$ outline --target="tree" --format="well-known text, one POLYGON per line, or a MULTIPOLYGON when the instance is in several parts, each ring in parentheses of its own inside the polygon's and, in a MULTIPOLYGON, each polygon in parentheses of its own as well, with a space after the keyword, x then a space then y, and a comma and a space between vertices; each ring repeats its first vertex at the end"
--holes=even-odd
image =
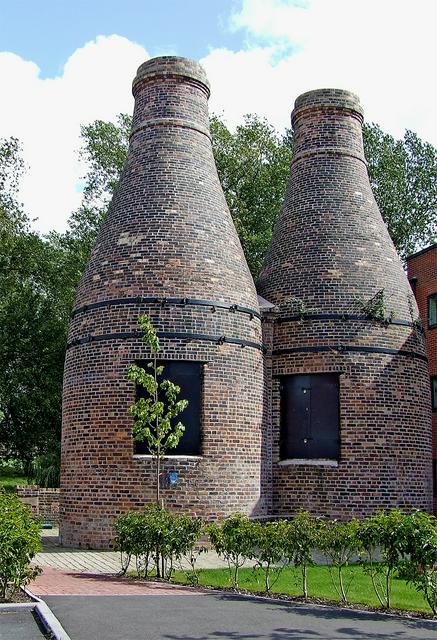
POLYGON ((18 141, 11 139, 0 142, 0 416, 0 444, 2 457, 17 457, 27 465, 35 455, 49 451, 60 438, 62 376, 69 311, 64 254, 46 239, 31 231, 28 219, 17 200, 19 180, 24 169, 18 141))
POLYGON ((435 241, 437 232, 437 150, 430 144, 423 141, 412 131, 406 130, 403 140, 396 140, 390 135, 383 132, 377 124, 365 124, 363 131, 365 153, 368 164, 369 177, 374 195, 394 243, 401 257, 405 258, 418 248, 429 245, 435 241))
POLYGON ((175 423, 175 419, 188 405, 188 400, 177 400, 181 388, 167 379, 162 379, 164 366, 157 364, 157 355, 160 350, 160 343, 155 330, 149 318, 144 315, 139 317, 139 323, 143 332, 143 341, 152 353, 152 361, 147 365, 150 372, 135 364, 130 366, 128 372, 128 378, 144 389, 146 396, 141 398, 129 407, 129 412, 134 418, 133 434, 135 441, 146 441, 150 453, 155 460, 156 470, 156 504, 160 506, 160 472, 161 460, 167 451, 176 447, 185 430, 184 425, 180 422, 175 423))
MULTIPOLYGON (((271 238, 272 230, 283 200, 290 169, 291 153, 291 130, 280 136, 266 120, 254 115, 247 115, 241 125, 232 133, 221 117, 211 116, 211 127, 214 155, 220 180, 252 274, 257 276, 271 238)), ((396 140, 374 124, 365 124, 363 130, 365 153, 368 162, 370 179, 377 203, 398 251, 403 258, 413 251, 434 241, 436 236, 436 149, 408 130, 403 140, 396 140)), ((117 125, 98 121, 82 129, 84 145, 82 156, 90 165, 86 180, 84 204, 81 209, 73 214, 70 221, 72 238, 82 243, 86 253, 93 244, 100 224, 106 213, 107 204, 115 189, 126 157, 131 118, 120 114, 117 125)))

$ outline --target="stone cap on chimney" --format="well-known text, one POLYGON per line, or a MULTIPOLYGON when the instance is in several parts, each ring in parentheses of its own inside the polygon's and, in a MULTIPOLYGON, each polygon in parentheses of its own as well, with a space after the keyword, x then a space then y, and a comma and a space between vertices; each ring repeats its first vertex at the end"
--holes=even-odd
POLYGON ((152 80, 161 77, 182 77, 188 79, 197 81, 205 87, 209 96, 210 90, 210 85, 203 67, 197 62, 188 58, 173 56, 163 56, 150 59, 139 66, 136 76, 133 82, 132 89, 135 93, 135 89, 139 82, 152 80))
POLYGON ((308 109, 323 108, 341 108, 356 112, 363 119, 363 110, 358 96, 352 92, 346 90, 330 88, 323 88, 306 92, 302 94, 296 99, 293 111, 291 115, 292 124, 298 114, 308 109))

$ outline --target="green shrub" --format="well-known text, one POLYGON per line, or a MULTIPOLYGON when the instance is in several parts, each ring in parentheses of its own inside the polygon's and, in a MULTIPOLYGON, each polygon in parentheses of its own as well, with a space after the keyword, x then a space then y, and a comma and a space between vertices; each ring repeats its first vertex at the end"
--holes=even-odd
POLYGON ((348 603, 348 592, 350 588, 354 574, 354 571, 349 571, 346 580, 344 573, 352 557, 360 551, 361 545, 359 534, 361 523, 356 519, 351 519, 350 521, 342 522, 336 520, 324 522, 320 530, 318 548, 330 559, 329 571, 333 587, 342 602, 348 603))
POLYGON ((29 477, 33 482, 41 487, 48 488, 55 488, 60 486, 60 446, 56 445, 52 451, 41 455, 34 458, 31 463, 29 473, 29 477))
POLYGON ((282 520, 263 523, 257 522, 253 522, 254 548, 254 557, 256 560, 255 568, 260 567, 264 573, 264 584, 266 593, 270 593, 272 587, 277 581, 283 569, 288 563, 284 562, 285 550, 285 543, 287 536, 288 523, 282 520))
POLYGON ((321 526, 321 521, 306 511, 300 511, 288 524, 285 545, 285 554, 289 561, 298 567, 300 567, 302 579, 302 588, 304 597, 308 598, 308 586, 307 569, 314 564, 313 557, 313 550, 318 546, 321 526))
POLYGON ((188 555, 190 564, 194 565, 194 548, 201 534, 202 524, 201 519, 194 519, 185 515, 176 515, 157 505, 149 505, 141 513, 131 512, 119 517, 114 526, 116 533, 115 541, 117 549, 121 552, 123 572, 126 572, 132 557, 135 558, 137 574, 146 578, 150 573, 151 567, 155 568, 157 577, 170 579, 174 569, 174 562, 188 555))
POLYGON ((404 522, 407 559, 402 562, 401 569, 402 576, 415 587, 418 592, 422 592, 434 615, 437 615, 437 517, 417 511, 406 517, 404 522))
POLYGON ((21 585, 26 585, 37 576, 41 569, 30 566, 31 560, 40 549, 40 527, 37 521, 15 495, 0 491, 0 599, 10 598, 21 585))
POLYGON ((224 558, 228 564, 229 571, 232 585, 234 589, 239 589, 239 569, 245 564, 246 560, 253 558, 255 554, 254 550, 256 545, 256 524, 243 514, 236 513, 231 515, 220 523, 212 523, 207 528, 211 543, 218 555, 224 558))
POLYGON ((374 515, 364 519, 359 530, 359 536, 365 562, 364 569, 370 576, 376 595, 382 607, 390 609, 391 599, 392 581, 393 577, 400 568, 407 552, 407 515, 399 509, 393 509, 389 511, 379 511, 374 515))

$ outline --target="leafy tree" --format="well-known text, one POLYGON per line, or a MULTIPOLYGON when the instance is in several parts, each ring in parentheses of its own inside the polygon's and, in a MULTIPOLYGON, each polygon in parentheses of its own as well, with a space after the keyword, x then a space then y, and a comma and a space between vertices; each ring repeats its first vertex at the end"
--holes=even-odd
POLYGON ((406 553, 407 540, 406 517, 400 509, 392 509, 387 512, 381 511, 367 518, 362 522, 358 532, 359 539, 363 550, 365 562, 364 571, 370 576, 375 593, 382 607, 390 608, 391 602, 392 580, 396 572, 400 567, 406 553))
POLYGON ((18 143, 12 139, 0 142, 0 417, 0 444, 2 457, 17 457, 28 465, 34 454, 47 452, 60 435, 62 376, 66 334, 69 310, 66 306, 66 285, 62 253, 49 242, 30 230, 29 221, 17 201, 17 192, 20 176, 24 168, 18 143))
POLYGON ((180 387, 167 379, 162 379, 164 366, 157 364, 157 355, 160 349, 159 339, 149 318, 144 315, 139 317, 139 323, 143 332, 143 341, 152 353, 152 361, 147 365, 150 372, 135 364, 130 366, 128 372, 128 378, 144 389, 148 397, 142 397, 129 407, 129 412, 134 418, 133 433, 135 441, 146 441, 150 453, 155 460, 156 468, 156 503, 160 506, 160 486, 159 479, 160 475, 161 461, 167 451, 176 447, 185 430, 184 425, 180 422, 175 423, 175 419, 188 405, 188 400, 178 400, 180 387))
POLYGON ((269 595, 271 588, 277 581, 286 564, 283 560, 285 555, 284 546, 284 542, 287 537, 287 533, 288 523, 284 520, 279 520, 265 523, 253 522, 254 534, 254 553, 257 561, 255 567, 259 567, 264 571, 265 585, 265 590, 269 595))
POLYGON ((351 585, 354 574, 351 570, 349 573, 349 579, 345 582, 344 573, 350 562, 352 557, 358 553, 361 547, 359 536, 360 522, 356 519, 351 519, 350 521, 342 522, 335 520, 324 522, 320 530, 318 547, 330 559, 329 572, 334 589, 343 603, 348 603, 348 592, 351 585))
POLYGON ((406 130, 403 140, 396 140, 390 135, 384 132, 375 124, 365 124, 363 129, 364 145, 370 180, 375 197, 393 241, 400 255, 404 258, 418 248, 435 242, 437 233, 437 150, 430 144, 423 141, 412 131, 406 130))
POLYGON ((305 511, 299 511, 295 517, 288 523, 287 534, 284 545, 285 555, 291 563, 300 568, 302 579, 302 587, 304 598, 308 598, 308 567, 314 565, 313 556, 313 551, 317 546, 319 541, 321 521, 305 511))
MULTIPOLYGON (((255 115, 247 115, 241 125, 232 133, 222 118, 212 115, 211 124, 214 155, 220 180, 252 274, 257 276, 271 238, 272 230, 283 200, 290 168, 292 150, 290 130, 281 135, 265 120, 255 115)), ((433 242, 436 237, 436 149, 430 144, 423 141, 411 131, 406 132, 403 140, 396 140, 374 124, 365 124, 363 130, 365 154, 368 162, 370 179, 375 197, 391 236, 401 256, 405 257, 414 250, 433 242)), ((73 214, 70 221, 72 237, 83 242, 86 253, 93 244, 99 226, 106 213, 107 204, 115 189, 126 157, 131 120, 129 116, 120 115, 117 124, 98 121, 82 129, 84 145, 82 156, 89 164, 90 168, 86 178, 85 196, 82 208, 73 214)))
POLYGON ((255 556, 255 548, 257 539, 256 530, 256 525, 246 516, 236 512, 228 517, 220 523, 211 523, 207 528, 211 543, 218 555, 223 557, 227 561, 232 585, 234 589, 239 589, 239 569, 245 564, 246 560, 251 559, 255 556))

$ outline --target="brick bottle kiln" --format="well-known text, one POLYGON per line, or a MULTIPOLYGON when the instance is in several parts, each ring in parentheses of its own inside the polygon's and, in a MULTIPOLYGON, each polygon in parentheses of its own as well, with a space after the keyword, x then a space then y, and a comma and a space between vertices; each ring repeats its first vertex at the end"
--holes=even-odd
POLYGON ((134 448, 127 408, 135 399, 135 390, 125 376, 130 362, 148 360, 137 322, 139 314, 148 313, 159 332, 167 375, 180 385, 190 404, 183 417, 188 428, 177 451, 163 463, 171 483, 163 492, 168 507, 213 518, 238 510, 251 515, 290 515, 302 506, 315 513, 341 517, 364 514, 395 505, 431 509, 431 437, 428 372, 422 332, 416 325, 417 306, 371 192, 362 148, 362 111, 356 96, 341 90, 318 90, 298 97, 293 113, 294 153, 286 198, 258 284, 262 305, 263 341, 257 296, 219 183, 212 154, 207 107, 209 88, 203 69, 196 63, 182 58, 163 57, 141 65, 133 84, 135 107, 127 164, 78 291, 70 327, 64 383, 60 533, 64 544, 106 548, 110 544, 114 517, 153 500, 153 465, 141 445, 134 448))
POLYGON ((368 514, 379 508, 398 506, 431 510, 431 450, 429 382, 423 336, 415 321, 419 314, 405 275, 372 194, 367 173, 362 144, 362 111, 357 96, 345 91, 328 89, 308 92, 297 98, 292 116, 294 144, 290 179, 282 211, 258 282, 258 293, 276 305, 277 313, 265 323, 265 341, 270 343, 272 376, 273 512, 285 515, 302 507, 317 513, 337 517, 368 514))
POLYGON ((166 460, 164 468, 177 483, 164 491, 167 506, 214 518, 234 511, 265 513, 261 490, 261 426, 263 407, 263 370, 260 315, 255 288, 219 182, 212 153, 207 106, 210 86, 199 64, 182 58, 164 57, 147 61, 138 70, 133 86, 135 105, 132 132, 127 162, 117 191, 78 290, 69 333, 64 382, 61 501, 61 538, 65 544, 107 548, 113 535, 112 522, 117 515, 153 499, 152 462, 141 446, 135 451, 131 434, 132 422, 126 411, 135 398, 135 390, 126 377, 128 364, 148 358, 138 328, 138 315, 149 314, 161 337, 161 359, 167 362, 167 375, 182 386, 182 396, 191 401, 183 420, 189 427, 176 456, 166 460))

